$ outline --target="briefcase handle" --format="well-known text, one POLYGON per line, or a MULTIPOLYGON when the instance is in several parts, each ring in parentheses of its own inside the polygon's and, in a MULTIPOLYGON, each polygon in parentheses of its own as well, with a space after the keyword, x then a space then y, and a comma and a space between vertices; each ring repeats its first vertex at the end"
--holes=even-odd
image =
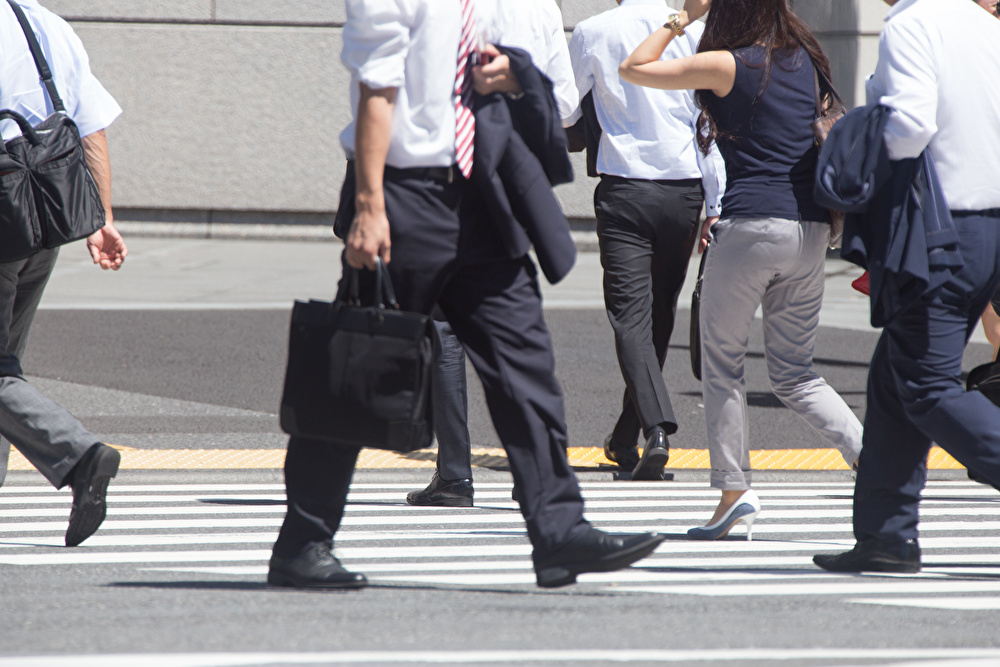
MULTIPOLYGON (((24 137, 34 146, 39 145, 40 140, 36 132, 27 119, 21 115, 11 110, 2 110, 0 113, 0 121, 7 119, 14 121, 20 128, 24 137)), ((0 152, 6 152, 4 142, 0 141, 0 152)))
MULTIPOLYGON (((382 309, 388 307, 395 310, 399 310, 399 305, 396 299, 390 278, 381 257, 376 257, 375 280, 375 293, 376 307, 382 309)), ((359 307, 361 303, 359 291, 359 273, 362 269, 350 268, 348 302, 359 307)))

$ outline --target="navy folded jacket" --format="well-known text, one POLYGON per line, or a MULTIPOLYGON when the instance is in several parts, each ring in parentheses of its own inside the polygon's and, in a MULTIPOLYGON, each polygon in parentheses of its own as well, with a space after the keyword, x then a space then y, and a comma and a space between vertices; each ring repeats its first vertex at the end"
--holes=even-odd
POLYGON ((884 327, 896 315, 928 293, 938 288, 963 267, 963 261, 958 249, 958 235, 938 179, 932 155, 926 149, 918 158, 890 161, 884 141, 884 131, 891 109, 881 105, 854 108, 834 126, 820 152, 817 168, 814 194, 817 204, 847 212, 842 249, 842 258, 869 270, 871 290, 870 317, 873 327, 884 327))

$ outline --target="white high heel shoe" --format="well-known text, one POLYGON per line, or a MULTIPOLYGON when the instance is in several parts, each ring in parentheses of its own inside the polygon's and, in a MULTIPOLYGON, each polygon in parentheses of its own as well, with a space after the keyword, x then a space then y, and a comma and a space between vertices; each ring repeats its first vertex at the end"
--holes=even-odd
POLYGON ((687 532, 688 538, 702 540, 712 540, 724 538, 735 525, 741 521, 745 522, 747 529, 747 541, 752 541, 752 526, 761 509, 759 498, 752 489, 748 489, 739 498, 717 522, 701 527, 692 528, 687 532))

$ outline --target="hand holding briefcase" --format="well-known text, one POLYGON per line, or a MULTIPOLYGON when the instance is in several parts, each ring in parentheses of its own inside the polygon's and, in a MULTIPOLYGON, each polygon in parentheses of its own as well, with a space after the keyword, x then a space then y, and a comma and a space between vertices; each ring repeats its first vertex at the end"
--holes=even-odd
POLYGON ((335 302, 297 301, 293 306, 286 376, 280 410, 280 425, 287 434, 340 444, 406 452, 428 447, 432 440, 431 377, 433 359, 433 322, 429 316, 399 310, 388 274, 379 259, 374 277, 375 305, 362 307, 359 292, 359 270, 349 269, 347 290, 342 287, 335 302))

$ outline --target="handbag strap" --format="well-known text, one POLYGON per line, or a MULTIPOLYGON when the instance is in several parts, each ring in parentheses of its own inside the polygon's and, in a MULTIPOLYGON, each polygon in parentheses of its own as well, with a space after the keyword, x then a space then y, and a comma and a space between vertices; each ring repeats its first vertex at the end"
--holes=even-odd
MULTIPOLYGON (((381 257, 376 257, 375 280, 375 291, 376 307, 383 309, 387 307, 396 310, 400 309, 396 299, 393 287, 386 268, 381 257)), ((359 277, 360 269, 350 268, 348 302, 358 306, 361 302, 359 291, 359 277)))
POLYGON ((846 106, 836 90, 832 83, 813 60, 815 101, 816 111, 816 118, 821 118, 825 115, 821 95, 821 78, 827 89, 841 109, 846 111, 846 106))
POLYGON ((13 0, 7 0, 15 14, 27 41, 42 83, 47 91, 55 111, 65 113, 65 108, 54 83, 51 71, 33 31, 21 7, 13 0))

